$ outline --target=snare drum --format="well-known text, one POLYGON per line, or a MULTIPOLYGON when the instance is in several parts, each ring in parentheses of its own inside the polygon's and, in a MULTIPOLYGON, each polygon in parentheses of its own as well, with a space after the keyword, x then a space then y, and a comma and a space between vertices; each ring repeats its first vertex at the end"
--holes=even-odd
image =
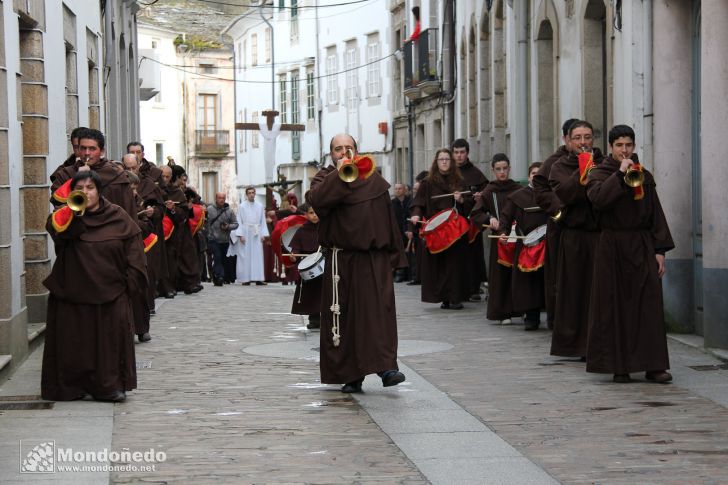
POLYGON ((426 246, 431 254, 436 254, 446 250, 468 231, 470 226, 467 218, 459 215, 455 209, 447 209, 437 213, 427 222, 422 231, 422 235, 425 241, 426 246))
POLYGON ((546 225, 544 224, 529 232, 526 236, 518 256, 518 269, 523 272, 533 272, 543 267, 545 259, 546 233, 546 225))
POLYGON ((298 265, 299 273, 302 279, 307 281, 315 279, 322 275, 323 275, 325 266, 325 257, 320 251, 306 256, 298 265))

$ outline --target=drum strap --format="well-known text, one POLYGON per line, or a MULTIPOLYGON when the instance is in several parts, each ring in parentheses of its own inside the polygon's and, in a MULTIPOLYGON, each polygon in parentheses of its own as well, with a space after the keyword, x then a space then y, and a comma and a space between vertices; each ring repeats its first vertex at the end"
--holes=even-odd
POLYGON ((332 312, 332 329, 333 343, 334 347, 338 347, 340 343, 340 328, 339 326, 340 310, 338 288, 338 284, 340 280, 340 277, 338 273, 338 256, 339 248, 334 247, 331 251, 332 253, 332 304, 330 308, 332 312))

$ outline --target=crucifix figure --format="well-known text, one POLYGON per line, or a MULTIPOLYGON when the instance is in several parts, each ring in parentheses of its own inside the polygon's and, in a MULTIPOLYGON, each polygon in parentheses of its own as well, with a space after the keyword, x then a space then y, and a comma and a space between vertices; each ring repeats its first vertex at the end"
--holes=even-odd
POLYGON ((235 130, 259 130, 264 139, 265 183, 274 182, 273 178, 275 163, 276 140, 278 135, 281 131, 285 131, 298 132, 305 131, 305 125, 301 124, 284 124, 276 123, 275 119, 280 113, 275 110, 266 110, 261 113, 266 118, 266 122, 252 123, 235 123, 235 130))

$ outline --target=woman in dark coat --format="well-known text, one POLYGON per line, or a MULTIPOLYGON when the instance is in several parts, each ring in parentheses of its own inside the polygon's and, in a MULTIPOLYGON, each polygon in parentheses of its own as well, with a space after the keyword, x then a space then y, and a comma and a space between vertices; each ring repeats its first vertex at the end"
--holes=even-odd
MULTIPOLYGON (((464 277, 468 263, 467 233, 454 241, 447 249, 435 254, 423 247, 421 251, 423 257, 421 269, 421 301, 431 303, 441 303, 441 308, 458 310, 463 308, 462 301, 466 301, 470 295, 469 280, 464 277)), ((416 228, 423 218, 427 221, 442 210, 456 207, 460 218, 472 207, 472 199, 464 197, 460 192, 465 191, 465 185, 449 149, 444 148, 437 151, 427 178, 421 181, 416 195, 411 205, 411 220, 416 228), (455 195, 433 198, 435 196, 451 193, 455 195)))
POLYGON ((41 381, 42 397, 49 400, 74 400, 90 393, 96 400, 119 402, 126 398, 125 392, 136 388, 136 376, 134 346, 134 325, 130 299, 145 292, 147 283, 141 231, 129 215, 120 207, 109 202, 100 195, 101 180, 93 171, 80 171, 73 176, 72 187, 85 193, 88 199, 85 213, 75 213, 66 205, 49 216, 47 228, 55 243, 56 259, 50 275, 43 283, 50 291, 47 313, 47 325, 41 381))

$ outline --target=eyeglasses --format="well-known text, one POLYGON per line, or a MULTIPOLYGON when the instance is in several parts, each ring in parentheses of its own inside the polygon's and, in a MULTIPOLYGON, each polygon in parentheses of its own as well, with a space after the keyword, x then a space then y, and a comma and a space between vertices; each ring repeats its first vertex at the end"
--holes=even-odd
POLYGON ((570 139, 573 141, 585 141, 587 142, 593 140, 593 136, 591 135, 579 135, 577 136, 572 136, 570 139))

